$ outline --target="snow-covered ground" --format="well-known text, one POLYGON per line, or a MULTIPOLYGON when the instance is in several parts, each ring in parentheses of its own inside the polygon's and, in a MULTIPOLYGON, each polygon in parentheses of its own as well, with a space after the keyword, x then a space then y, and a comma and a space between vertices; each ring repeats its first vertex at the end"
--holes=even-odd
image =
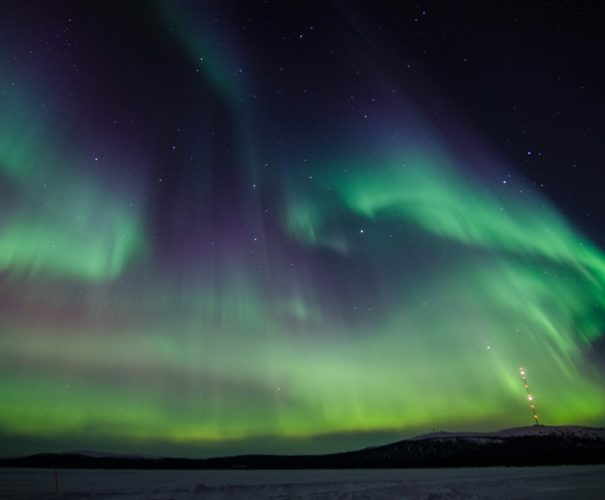
POLYGON ((391 499, 396 498, 443 499, 482 498, 603 499, 605 491, 605 465, 591 466, 517 467, 446 469, 362 470, 195 471, 62 470, 58 472, 60 493, 56 495, 54 471, 46 469, 0 469, 0 497, 26 499, 59 498, 164 499, 184 499, 197 498, 220 499, 292 498, 327 499, 391 499))

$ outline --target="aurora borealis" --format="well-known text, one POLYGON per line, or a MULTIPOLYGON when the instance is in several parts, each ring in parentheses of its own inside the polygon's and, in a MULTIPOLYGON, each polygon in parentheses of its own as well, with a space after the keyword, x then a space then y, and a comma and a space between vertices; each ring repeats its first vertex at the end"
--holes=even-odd
POLYGON ((543 424, 605 425, 605 252, 602 158, 597 127, 602 122, 601 72, 579 69, 602 63, 589 12, 574 14, 556 7, 539 14, 507 4, 502 11, 469 14, 438 4, 376 7, 369 3, 217 2, 142 2, 15 2, 0 9, 0 455, 80 449, 194 456, 257 452, 306 453, 353 449, 438 429, 490 430, 532 423, 518 369, 525 366, 543 424))

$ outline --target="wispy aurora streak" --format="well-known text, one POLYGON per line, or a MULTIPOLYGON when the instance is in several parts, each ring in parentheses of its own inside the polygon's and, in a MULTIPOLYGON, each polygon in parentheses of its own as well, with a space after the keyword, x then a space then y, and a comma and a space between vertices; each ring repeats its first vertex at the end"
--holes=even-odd
POLYGON ((0 113, 5 119, 0 122, 0 167, 1 191, 0 206, 2 213, 0 237, 0 270, 11 276, 29 275, 32 279, 44 274, 78 279, 105 280, 116 278, 131 259, 141 250, 142 238, 138 214, 128 208, 124 202, 111 200, 111 195, 103 193, 101 181, 75 152, 64 144, 75 132, 77 124, 64 125, 62 114, 46 105, 40 95, 34 100, 22 95, 23 84, 18 86, 8 78, 0 83, 3 88, 0 113))
MULTIPOLYGON (((377 99, 395 99, 388 118, 373 132, 343 120, 341 137, 317 145, 309 134, 304 147, 291 148, 299 128, 272 124, 272 114, 252 98, 254 68, 246 68, 252 83, 231 82, 231 65, 208 56, 212 64, 190 85, 224 111, 194 108, 182 121, 200 123, 198 130, 165 145, 167 161, 151 146, 136 155, 121 141, 109 141, 110 159, 99 162, 88 146, 99 139, 94 125, 82 131, 76 112, 66 112, 62 98, 27 85, 18 68, 5 71, 0 84, 0 363, 0 437, 6 437, 6 453, 31 442, 33 448, 97 447, 109 450, 202 455, 255 451, 323 451, 349 448, 433 428, 493 428, 528 424, 525 397, 519 386, 518 367, 523 365, 530 374, 544 424, 603 424, 605 417, 604 374, 592 357, 593 345, 605 331, 605 256, 521 177, 502 183, 497 174, 503 166, 477 149, 462 155, 451 146, 452 138, 410 109, 405 98, 376 91, 377 99), (243 120, 260 124, 253 131, 235 133, 243 120), (277 134, 284 140, 267 153, 277 134), (168 173, 157 175, 157 164, 168 173)), ((176 32, 171 43, 196 65, 201 50, 237 59, 222 42, 220 29, 197 39, 186 13, 164 5, 165 24, 176 32)))

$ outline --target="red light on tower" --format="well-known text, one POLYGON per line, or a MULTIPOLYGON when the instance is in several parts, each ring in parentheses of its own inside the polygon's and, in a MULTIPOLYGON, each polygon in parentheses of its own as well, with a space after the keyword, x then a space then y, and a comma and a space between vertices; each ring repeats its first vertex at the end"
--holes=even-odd
POLYGON ((526 375, 525 369, 521 367, 519 370, 520 375, 523 382, 524 387, 526 390, 532 417, 536 425, 540 425, 539 422, 535 407, 534 398, 532 394, 530 393, 527 380, 526 375))

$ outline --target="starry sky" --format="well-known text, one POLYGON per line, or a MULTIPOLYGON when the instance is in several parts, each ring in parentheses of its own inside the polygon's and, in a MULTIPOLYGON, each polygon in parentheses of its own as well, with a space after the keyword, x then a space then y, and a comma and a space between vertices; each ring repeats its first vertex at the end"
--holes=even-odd
POLYGON ((384 443, 431 430, 489 430, 533 423, 518 367, 524 366, 541 423, 605 426, 605 175, 602 169, 605 72, 602 4, 566 2, 504 2, 488 6, 473 2, 111 1, 4 2, 0 12, 0 455, 81 449, 198 457, 251 452, 302 453, 337 451, 384 443))

